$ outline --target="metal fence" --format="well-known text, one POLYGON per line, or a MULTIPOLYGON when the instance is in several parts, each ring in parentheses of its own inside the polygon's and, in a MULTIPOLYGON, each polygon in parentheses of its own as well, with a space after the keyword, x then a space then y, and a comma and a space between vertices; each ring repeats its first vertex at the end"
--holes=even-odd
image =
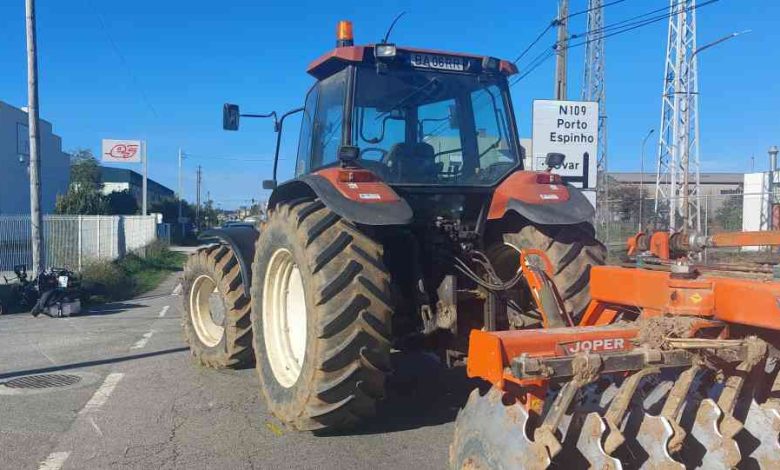
MULTIPOLYGON (((65 266, 80 270, 89 260, 106 259, 112 260, 124 257, 127 253, 139 250, 157 239, 158 230, 155 216, 90 216, 48 215, 44 217, 43 229, 45 266, 65 266)), ((31 224, 29 216, 0 216, 0 271, 7 271, 20 264, 32 265, 31 240, 31 224)))
MULTIPOLYGON (((699 196, 701 216, 701 232, 706 235, 724 232, 765 230, 777 224, 768 214, 768 193, 731 194, 703 195, 699 196)), ((652 197, 639 197, 609 200, 609 217, 597 225, 597 237, 611 248, 623 248, 628 238, 643 230, 667 230, 669 226, 669 201, 659 201, 658 208, 652 197)), ((682 220, 677 225, 682 228, 682 220)))

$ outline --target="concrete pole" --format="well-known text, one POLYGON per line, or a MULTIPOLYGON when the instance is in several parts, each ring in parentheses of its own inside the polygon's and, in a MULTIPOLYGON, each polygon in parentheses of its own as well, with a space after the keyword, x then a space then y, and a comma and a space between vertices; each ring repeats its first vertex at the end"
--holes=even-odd
POLYGON ((35 7, 34 0, 26 0, 26 30, 28 73, 28 118, 30 165, 30 196, 31 218, 31 235, 33 264, 32 269, 35 276, 44 271, 44 262, 45 256, 43 242, 43 221, 40 204, 41 193, 40 170, 40 145, 39 122, 37 49, 36 32, 35 7))
POLYGON ((142 215, 148 215, 148 186, 147 182, 148 176, 148 160, 147 145, 145 140, 142 142, 143 156, 143 167, 142 190, 142 215))
POLYGON ((774 220, 773 214, 773 210, 775 203, 775 176, 777 173, 777 158, 779 150, 778 147, 773 145, 768 151, 770 160, 769 163, 769 172, 767 185, 768 189, 768 198, 767 229, 772 230, 775 228, 773 224, 774 220))
POLYGON ((200 229, 200 216, 201 196, 201 191, 202 168, 199 164, 197 170, 196 185, 196 217, 195 224, 196 228, 200 229))
POLYGON ((557 21, 556 63, 555 72, 555 100, 567 100, 567 64, 568 28, 568 22, 569 0, 559 0, 559 11, 557 21))
POLYGON ((183 202, 183 194, 182 171, 182 162, 184 155, 180 147, 178 150, 178 217, 177 222, 180 228, 180 234, 183 238, 184 234, 184 225, 182 221, 183 214, 183 210, 182 206, 183 202))

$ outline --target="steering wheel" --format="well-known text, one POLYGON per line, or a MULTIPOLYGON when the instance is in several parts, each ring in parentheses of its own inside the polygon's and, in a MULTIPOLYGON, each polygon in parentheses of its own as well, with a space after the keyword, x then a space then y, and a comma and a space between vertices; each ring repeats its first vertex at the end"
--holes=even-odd
MULTIPOLYGON (((381 156, 378 162, 383 162, 386 158, 388 151, 382 148, 376 147, 367 147, 361 149, 359 155, 359 159, 363 159, 363 154, 370 152, 377 152, 381 154, 381 156)), ((372 161, 374 160, 369 160, 372 161)))

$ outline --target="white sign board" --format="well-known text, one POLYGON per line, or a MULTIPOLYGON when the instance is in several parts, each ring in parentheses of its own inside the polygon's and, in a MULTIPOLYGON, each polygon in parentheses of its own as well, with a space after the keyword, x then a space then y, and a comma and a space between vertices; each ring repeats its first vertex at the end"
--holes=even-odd
POLYGON ((553 170, 574 186, 582 188, 594 188, 596 184, 598 140, 598 123, 599 111, 597 102, 542 100, 535 100, 533 104, 533 169, 537 171, 547 170, 546 158, 549 153, 560 153, 565 155, 565 161, 561 167, 553 170))
POLYGON ((123 163, 138 163, 142 162, 142 141, 138 140, 123 140, 103 139, 102 144, 102 161, 106 162, 123 163))

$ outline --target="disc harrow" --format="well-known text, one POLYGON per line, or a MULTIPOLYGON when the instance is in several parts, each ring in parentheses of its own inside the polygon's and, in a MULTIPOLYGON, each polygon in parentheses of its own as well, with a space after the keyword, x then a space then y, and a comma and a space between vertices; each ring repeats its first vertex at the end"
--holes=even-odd
MULTIPOLYGON (((591 272, 592 300, 578 326, 514 331, 471 331, 468 376, 483 378, 493 385, 485 395, 474 390, 457 418, 455 439, 450 449, 451 468, 531 469, 542 468, 653 469, 780 468, 780 296, 780 282, 773 278, 750 279, 744 276, 710 275, 700 266, 694 267, 683 258, 667 264, 668 270, 633 267, 596 267, 591 272)), ((707 240, 677 237, 675 242, 655 244, 667 258, 681 247, 706 246, 707 240)), ((731 239, 745 242, 745 238, 721 237, 719 244, 731 239)), ((762 233, 764 243, 772 240, 762 233)), ((780 244, 780 233, 774 240, 780 244)))

